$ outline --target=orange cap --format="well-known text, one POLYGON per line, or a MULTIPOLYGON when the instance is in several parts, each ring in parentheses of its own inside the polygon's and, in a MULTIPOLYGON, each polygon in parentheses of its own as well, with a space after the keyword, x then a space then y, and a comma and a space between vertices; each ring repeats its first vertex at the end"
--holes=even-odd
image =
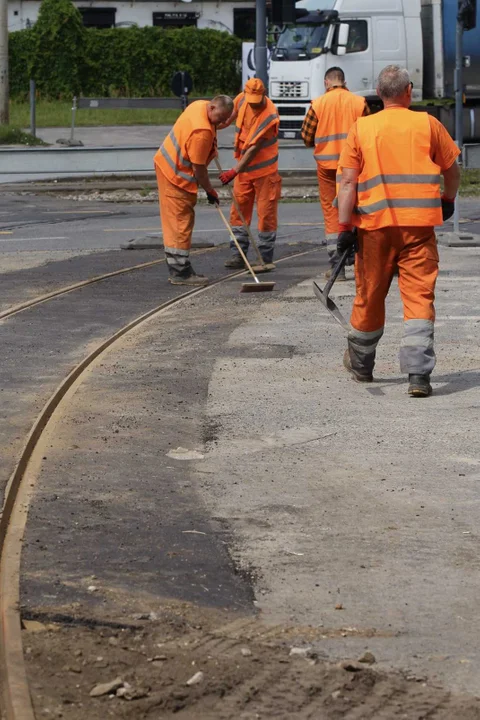
POLYGON ((245 85, 244 90, 246 97, 246 101, 249 103, 259 103, 262 101, 265 94, 265 86, 260 78, 250 78, 245 85))

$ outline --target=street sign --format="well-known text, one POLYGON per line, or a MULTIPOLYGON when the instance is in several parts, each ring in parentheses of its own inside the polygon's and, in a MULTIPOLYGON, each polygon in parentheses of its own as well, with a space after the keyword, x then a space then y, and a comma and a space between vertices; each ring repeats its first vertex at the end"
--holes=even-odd
POLYGON ((193 81, 191 75, 186 71, 179 71, 174 74, 172 80, 171 87, 172 91, 177 97, 181 97, 186 96, 190 93, 193 87, 193 81))

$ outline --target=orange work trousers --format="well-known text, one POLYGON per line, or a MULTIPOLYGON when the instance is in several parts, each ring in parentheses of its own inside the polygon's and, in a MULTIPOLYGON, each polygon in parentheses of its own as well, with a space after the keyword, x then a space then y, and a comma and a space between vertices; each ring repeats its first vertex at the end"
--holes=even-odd
POLYGON ((317 161, 317 174, 319 189, 319 196, 325 223, 325 232, 327 240, 336 240, 339 232, 338 221, 338 212, 337 208, 333 207, 333 202, 336 196, 336 177, 337 171, 333 169, 328 169, 323 167, 317 161))
MULTIPOLYGON (((259 178, 250 178, 248 172, 235 176, 233 191, 246 222, 250 226, 252 217, 255 199, 257 203, 258 225, 259 232, 267 233, 276 231, 278 222, 278 204, 281 193, 281 177, 276 172, 259 178)), ((230 215, 230 225, 235 226, 243 226, 242 220, 238 214, 234 204, 232 203, 230 215)))
POLYGON ((439 258, 435 235, 433 227, 389 227, 373 231, 358 230, 358 251, 356 255, 355 266, 356 293, 351 318, 351 325, 356 330, 364 332, 372 332, 383 328, 385 321, 385 301, 397 266, 399 277, 398 282, 404 310, 404 320, 427 320, 433 323, 435 318, 434 300, 439 258))
POLYGON ((164 246, 188 253, 191 247, 192 235, 194 224, 195 214, 194 210, 197 200, 197 194, 188 192, 170 182, 156 165, 155 167, 158 187, 161 222, 164 246))

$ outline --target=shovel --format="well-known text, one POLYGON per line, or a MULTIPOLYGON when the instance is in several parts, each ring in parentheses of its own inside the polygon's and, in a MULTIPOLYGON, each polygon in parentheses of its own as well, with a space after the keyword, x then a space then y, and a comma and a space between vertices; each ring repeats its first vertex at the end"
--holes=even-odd
MULTIPOLYGON (((248 235, 251 244, 257 256, 259 265, 254 265, 253 268, 256 273, 260 273, 269 272, 276 267, 274 263, 265 263, 262 257, 257 244, 254 238, 250 228, 246 221, 239 205, 238 201, 232 188, 228 185, 228 189, 231 197, 241 221, 248 235)), ((218 157, 215 157, 215 163, 220 174, 222 172, 222 168, 218 159, 218 157)))
POLYGON ((336 304, 329 296, 330 291, 338 276, 346 264, 348 257, 351 252, 351 248, 347 248, 341 256, 337 264, 333 267, 331 275, 322 291, 316 280, 313 281, 313 288, 315 294, 337 322, 341 325, 344 330, 348 331, 351 329, 349 324, 345 319, 336 304))
POLYGON ((261 292, 272 291, 275 285, 275 282, 260 282, 248 260, 239 244, 237 239, 230 225, 221 209, 217 203, 214 204, 232 239, 245 264, 252 276, 255 282, 242 283, 241 292, 261 292))

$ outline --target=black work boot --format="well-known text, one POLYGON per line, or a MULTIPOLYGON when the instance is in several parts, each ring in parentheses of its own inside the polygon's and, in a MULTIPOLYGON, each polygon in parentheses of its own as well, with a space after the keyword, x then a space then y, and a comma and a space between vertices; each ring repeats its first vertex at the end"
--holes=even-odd
POLYGON ((237 269, 242 269, 246 266, 242 258, 239 254, 236 254, 231 257, 225 261, 224 266, 228 268, 237 269))
POLYGON ((352 366, 349 349, 347 348, 344 353, 343 362, 344 366, 350 374, 351 374, 355 381, 363 383, 368 382, 368 383, 373 382, 373 374, 366 372, 361 372, 353 368, 352 366))
POLYGON ((194 287, 201 286, 205 286, 209 284, 209 280, 206 276, 198 275, 194 272, 193 272, 187 276, 177 275, 170 275, 168 279, 169 282, 174 285, 180 285, 194 287))
POLYGON ((408 394, 412 397, 427 397, 432 394, 432 388, 430 382, 430 375, 409 374, 409 381, 408 394))

